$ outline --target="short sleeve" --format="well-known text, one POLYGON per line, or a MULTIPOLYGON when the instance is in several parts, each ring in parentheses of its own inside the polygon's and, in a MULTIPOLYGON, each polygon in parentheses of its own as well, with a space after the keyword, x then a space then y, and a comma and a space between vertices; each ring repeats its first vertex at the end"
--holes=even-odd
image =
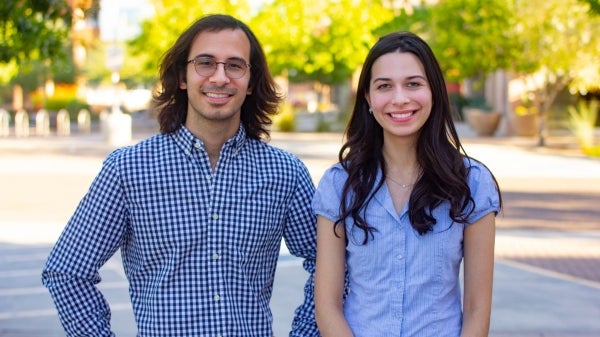
POLYGON ((469 168, 468 183, 471 191, 471 195, 475 203, 473 211, 469 218, 468 224, 473 223, 489 213, 493 212, 496 216, 500 211, 500 199, 499 192, 492 174, 488 168, 480 162, 471 159, 467 161, 467 165, 469 168))
POLYGON ((320 215, 332 221, 336 221, 339 217, 340 212, 341 192, 344 184, 347 178, 347 174, 340 164, 336 164, 325 171, 319 183, 315 194, 312 201, 313 212, 317 215, 320 215))

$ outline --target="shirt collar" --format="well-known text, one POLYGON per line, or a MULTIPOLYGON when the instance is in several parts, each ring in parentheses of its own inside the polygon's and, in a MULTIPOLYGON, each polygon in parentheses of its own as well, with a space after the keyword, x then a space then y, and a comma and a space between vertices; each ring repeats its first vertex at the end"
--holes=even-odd
MULTIPOLYGON (((198 138, 194 135, 183 125, 172 135, 172 136, 177 145, 187 153, 191 153, 192 149, 199 146, 204 147, 203 141, 198 138)), ((224 147, 231 147, 235 152, 240 151, 247 139, 245 129, 241 123, 238 130, 234 136, 225 142, 224 147)))

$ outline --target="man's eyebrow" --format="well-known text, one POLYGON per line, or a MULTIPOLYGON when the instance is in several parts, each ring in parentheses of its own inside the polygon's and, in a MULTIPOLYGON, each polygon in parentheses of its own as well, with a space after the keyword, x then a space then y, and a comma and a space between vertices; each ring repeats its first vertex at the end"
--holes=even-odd
MULTIPOLYGON (((216 57, 214 55, 205 53, 201 53, 193 57, 192 59, 194 59, 202 57, 207 58, 216 59, 216 57)), ((246 63, 250 62, 241 57, 237 57, 233 56, 235 57, 230 57, 225 60, 227 61, 234 60, 238 60, 245 63, 246 63)))
POLYGON ((210 58, 214 58, 214 56, 210 54, 202 53, 200 54, 199 54, 193 57, 193 59, 199 58, 202 57, 210 58))

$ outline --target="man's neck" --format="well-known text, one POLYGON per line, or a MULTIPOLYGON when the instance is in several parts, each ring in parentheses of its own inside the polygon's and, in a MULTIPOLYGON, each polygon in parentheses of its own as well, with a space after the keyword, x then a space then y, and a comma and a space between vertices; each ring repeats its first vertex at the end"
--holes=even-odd
POLYGON ((220 155, 220 152, 225 142, 232 138, 236 134, 239 129, 239 123, 235 125, 231 123, 210 123, 204 124, 202 125, 195 125, 191 126, 186 124, 186 126, 190 131, 204 143, 205 149, 209 157, 212 170, 214 171, 220 155))

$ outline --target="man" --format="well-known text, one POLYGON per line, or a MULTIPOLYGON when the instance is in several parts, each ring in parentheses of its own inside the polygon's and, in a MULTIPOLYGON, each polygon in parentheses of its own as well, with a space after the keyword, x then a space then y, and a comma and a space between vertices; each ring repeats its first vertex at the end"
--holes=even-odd
MULTIPOLYGON (((291 254, 305 258, 305 267, 310 274, 306 289, 311 289, 315 254, 315 218, 309 206, 315 189, 306 167, 293 155, 268 145, 260 139, 268 138, 268 127, 281 99, 268 69, 263 51, 255 36, 245 24, 229 16, 211 15, 200 19, 187 29, 165 55, 160 68, 161 91, 154 96, 159 112, 160 133, 136 145, 116 150, 109 156, 51 252, 43 272, 43 282, 53 297, 68 336, 111 336, 109 306, 95 285, 101 281, 97 270, 120 248, 139 336, 272 336, 272 317, 269 306, 281 238, 285 239, 291 254)), ((308 295, 308 300, 298 309, 291 336, 317 335, 312 300, 308 295)))

